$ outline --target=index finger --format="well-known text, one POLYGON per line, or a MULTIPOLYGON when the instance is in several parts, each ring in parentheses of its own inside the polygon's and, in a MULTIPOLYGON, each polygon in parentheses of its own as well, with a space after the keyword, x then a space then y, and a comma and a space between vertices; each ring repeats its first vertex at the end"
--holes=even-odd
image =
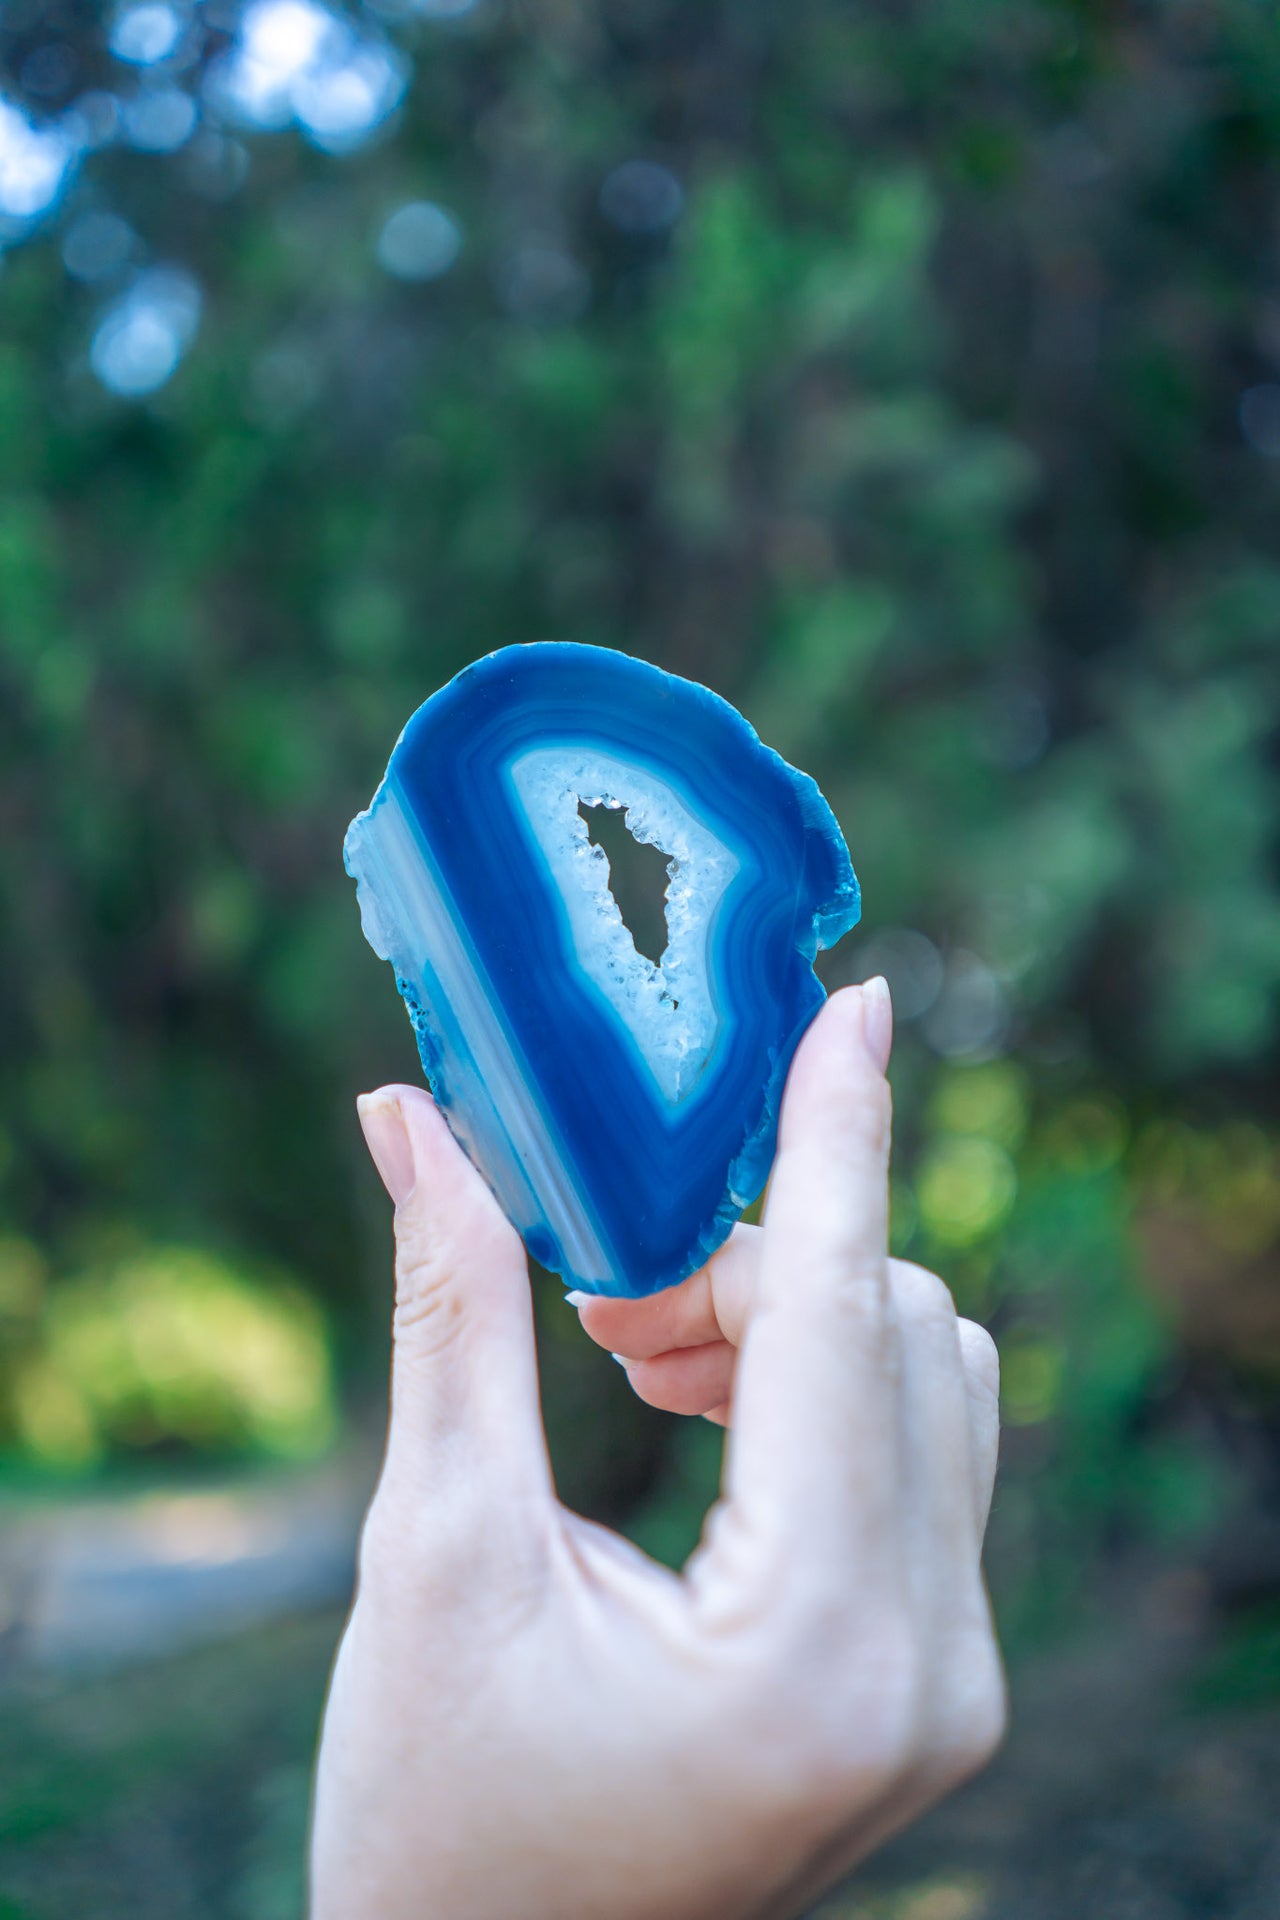
POLYGON ((892 1524, 899 1492, 897 1335, 889 1297, 887 1240, 891 1099, 885 1072, 892 1036, 892 1008, 884 980, 836 993, 823 1007, 797 1050, 787 1085, 766 1217, 757 1296, 740 1350, 725 1474, 726 1500, 768 1551, 790 1550, 816 1534, 859 1555, 892 1524))

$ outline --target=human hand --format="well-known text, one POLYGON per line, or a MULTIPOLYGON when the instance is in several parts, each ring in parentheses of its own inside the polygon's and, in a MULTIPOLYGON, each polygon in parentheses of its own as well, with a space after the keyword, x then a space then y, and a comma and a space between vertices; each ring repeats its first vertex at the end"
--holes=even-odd
POLYGON ((390 1430, 382 1476, 363 1531, 357 1596, 335 1667, 318 1762, 312 1845, 312 1920, 783 1920, 988 1757, 1003 1730, 1004 1689, 979 1562, 995 1460, 995 1361, 989 1341, 960 1327, 941 1282, 886 1258, 890 1011, 883 983, 834 995, 806 1035, 791 1070, 764 1228, 741 1231, 705 1274, 648 1303, 590 1302, 583 1322, 613 1346, 619 1325, 640 1361, 628 1371, 645 1396, 698 1411, 733 1409, 721 1494, 697 1551, 679 1577, 556 1503, 541 1430, 526 1265, 519 1241, 423 1091, 391 1087, 362 1103, 362 1123, 397 1210, 397 1293, 390 1430))

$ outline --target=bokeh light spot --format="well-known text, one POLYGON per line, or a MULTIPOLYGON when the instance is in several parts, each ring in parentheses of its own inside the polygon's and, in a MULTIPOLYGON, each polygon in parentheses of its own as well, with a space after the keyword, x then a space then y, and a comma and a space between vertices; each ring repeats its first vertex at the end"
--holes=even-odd
POLYGON ((671 170, 655 162, 637 159, 623 163, 611 171, 603 182, 599 197, 600 210, 610 222, 624 232, 639 233, 659 232, 673 225, 684 208, 684 191, 671 170))
POLYGON ((182 21, 175 8, 161 0, 144 0, 143 4, 126 7, 117 14, 111 26, 108 42, 111 51, 117 59, 133 64, 148 65, 164 60, 174 51, 182 32, 182 21))
POLYGON ((951 1058, 980 1055, 997 1051, 1008 1026, 1008 1007, 1003 989, 992 969, 976 955, 959 950, 951 956, 940 992, 924 1020, 925 1037, 939 1054, 951 1058))
POLYGON ((199 112, 190 94, 177 87, 147 88, 125 104, 123 110, 124 128, 129 144, 142 151, 161 153, 176 151, 185 143, 195 128, 199 112))
POLYGON ((331 152, 347 152, 362 143, 391 113, 403 95, 407 74, 406 61, 381 39, 359 34, 350 23, 313 0, 256 0, 244 13, 237 45, 209 68, 205 86, 212 105, 226 116, 254 126, 279 129, 295 120, 314 143, 331 152))
POLYGON ((184 157, 184 176, 188 185, 205 198, 216 201, 227 199, 245 184, 250 174, 250 157, 243 143, 204 127, 195 135, 184 157))
POLYGON ((408 281, 428 281, 442 276, 452 267, 461 250, 462 236, 460 225, 447 210, 431 201, 413 201, 400 206, 385 220, 378 237, 376 251, 379 264, 392 276, 408 281))
POLYGON ((289 90, 320 59, 325 44, 338 32, 337 23, 327 9, 306 0, 258 0, 243 16, 239 53, 231 70, 231 92, 248 116, 266 123, 289 118, 289 90))
POLYGON ((590 281, 584 269, 560 248, 545 243, 530 242, 514 250, 495 270, 495 283, 499 298, 508 311, 518 318, 536 320, 573 319, 584 310, 590 297, 590 281))
POLYGON ((900 1022, 919 1018, 932 1006, 942 985, 945 970, 942 956, 933 942, 924 934, 909 928, 890 929, 875 933, 859 951, 857 973, 862 980, 883 974, 890 988, 896 1020, 900 1022))
POLYGON ((893 1920, 980 1920, 987 1907, 985 1883, 969 1877, 948 1878, 905 1891, 900 1903, 895 1903, 893 1920))
POLYGON ((97 210, 83 214, 68 228, 62 243, 62 258, 67 271, 75 278, 92 284, 111 278, 127 265, 137 244, 133 230, 123 218, 113 212, 97 210))
POLYGON ((1060 1401, 1064 1370, 1064 1356, 1060 1345, 1045 1336, 1017 1332, 1000 1342, 1001 1376, 1001 1410, 1004 1420, 1015 1425, 1039 1424, 1054 1413, 1060 1401))
POLYGON ((957 1135, 974 1135, 988 1138, 1011 1152, 1021 1144, 1028 1121, 1029 1090, 1025 1072, 1013 1062, 1004 1060, 946 1069, 935 1092, 930 1116, 937 1129, 957 1135))
POLYGON ((976 1136, 945 1136, 933 1142, 921 1158, 915 1188, 921 1221, 933 1238, 946 1246, 969 1246, 997 1229, 1005 1222, 1017 1196, 1017 1175, 1008 1153, 995 1142, 976 1136))
POLYGON ((76 148, 90 150, 109 145, 117 136, 121 122, 121 106, 116 95, 105 90, 94 89, 80 95, 66 118, 68 136, 76 148))
POLYGON ((33 221, 53 205, 63 188, 76 155, 75 142, 65 129, 55 126, 37 128, 23 110, 0 94, 0 214, 19 222, 33 221))
POLYGON ((341 152, 361 143, 397 104, 404 87, 403 73, 387 48, 368 46, 355 51, 344 61, 304 75, 294 87, 294 106, 299 121, 316 143, 330 151, 341 152))
POLYGON ((175 371, 198 326, 201 303, 200 289, 192 276, 177 268, 159 268, 140 275, 129 292, 109 308, 96 329, 90 351, 90 364, 104 387, 124 398, 141 397, 162 387, 175 371))
POLYGON ((1085 1176, 1102 1172, 1115 1165, 1123 1155, 1129 1140, 1129 1121, 1123 1105, 1109 1094, 1097 1093, 1071 1101, 1050 1117, 1041 1136, 1042 1150, 1068 1173, 1085 1176))

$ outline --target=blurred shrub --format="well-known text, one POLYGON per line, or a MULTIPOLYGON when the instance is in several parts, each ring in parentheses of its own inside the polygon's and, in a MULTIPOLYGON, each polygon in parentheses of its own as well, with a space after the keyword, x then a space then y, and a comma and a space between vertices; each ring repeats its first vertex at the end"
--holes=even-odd
POLYGON ((180 1248, 146 1249, 107 1258, 95 1268, 44 1290, 39 1255, 24 1241, 0 1245, 0 1311, 9 1323, 3 1370, 8 1392, 8 1439, 39 1462, 60 1470, 95 1466, 111 1448, 127 1452, 194 1448, 225 1455, 248 1451, 290 1457, 314 1455, 332 1438, 336 1413, 323 1317, 314 1302, 296 1288, 248 1276, 205 1252, 180 1248))

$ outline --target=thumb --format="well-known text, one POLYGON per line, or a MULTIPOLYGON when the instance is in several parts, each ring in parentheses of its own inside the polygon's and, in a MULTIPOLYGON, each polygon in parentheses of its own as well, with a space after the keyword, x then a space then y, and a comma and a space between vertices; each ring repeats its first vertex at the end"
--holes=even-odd
POLYGON ((372 1156, 395 1207, 395 1289, 391 1407, 386 1466, 430 1490, 440 1483, 443 1461, 472 1479, 478 1469, 495 1469, 507 1483, 533 1475, 550 1487, 541 1421, 527 1264, 520 1240, 482 1178, 454 1140, 439 1109, 423 1089, 400 1085, 359 1097, 357 1114, 372 1156))

